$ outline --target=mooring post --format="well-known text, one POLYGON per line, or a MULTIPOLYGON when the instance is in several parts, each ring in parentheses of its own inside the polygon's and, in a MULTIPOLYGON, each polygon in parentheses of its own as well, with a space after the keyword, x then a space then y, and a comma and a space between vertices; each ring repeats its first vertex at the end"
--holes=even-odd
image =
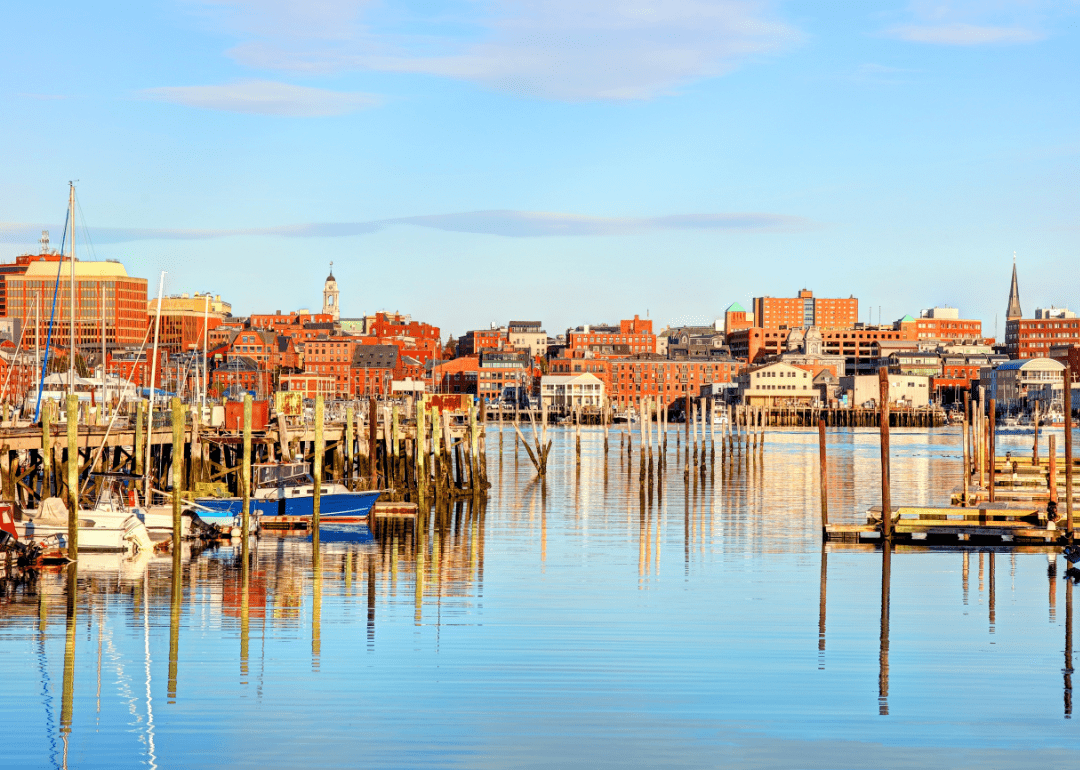
MULTIPOLYGON (((140 399, 136 405, 135 427, 134 438, 134 471, 135 475, 140 476, 144 474, 144 446, 145 442, 143 433, 145 416, 145 401, 140 399)), ((145 501, 148 505, 150 501, 145 501)))
POLYGON ((971 408, 971 393, 965 390, 963 393, 963 505, 968 506, 969 485, 971 481, 971 453, 969 444, 968 425, 971 408))
POLYGON ((1051 432, 1048 437, 1048 473, 1047 477, 1049 501, 1056 504, 1058 502, 1057 489, 1057 480, 1056 475, 1057 471, 1056 452, 1056 436, 1051 432))
POLYGON ((324 439, 324 394, 317 394, 315 404, 315 443, 313 461, 313 503, 311 529, 312 533, 313 553, 318 553, 319 547, 319 534, 322 476, 323 471, 324 439))
POLYGON ((184 412, 181 400, 174 396, 171 401, 172 439, 172 517, 173 524, 172 546, 175 551, 179 551, 181 539, 181 517, 184 470, 184 412))
POLYGON ((890 385, 887 367, 880 367, 879 372, 879 412, 880 434, 882 530, 882 537, 889 540, 892 536, 891 494, 890 471, 889 416, 889 407, 890 385))
POLYGON ((818 427, 819 443, 820 503, 823 538, 828 524, 828 495, 827 472, 827 458, 825 424, 824 420, 818 420, 818 427))
POLYGON ((346 408, 346 413, 344 430, 346 467, 345 482, 348 489, 352 490, 353 467, 354 461, 354 439, 353 430, 354 410, 351 405, 346 408))
POLYGON ((68 517, 67 552, 68 558, 72 561, 76 561, 78 557, 78 523, 79 495, 78 472, 79 464, 77 440, 78 436, 78 396, 71 392, 67 397, 66 409, 68 454, 67 455, 68 517))
POLYGON ((251 394, 245 394, 243 412, 243 445, 241 486, 242 492, 242 511, 241 526, 242 548, 244 553, 243 564, 247 565, 247 558, 248 540, 250 532, 250 507, 252 480, 251 458, 252 448, 252 420, 253 402, 251 394))
POLYGON ((377 427, 378 417, 376 399, 372 395, 369 400, 369 422, 368 426, 369 430, 368 441, 368 460, 370 479, 370 489, 378 489, 377 444, 377 427))
POLYGON ((425 396, 421 396, 416 405, 416 438, 414 443, 415 465, 415 474, 418 499, 422 500, 425 495, 426 482, 425 457, 427 449, 426 432, 426 416, 427 408, 425 396))
POLYGON ((51 429, 52 409, 54 402, 50 399, 46 399, 42 409, 41 417, 42 427, 42 438, 41 459, 43 476, 40 497, 40 501, 52 495, 52 459, 53 453, 51 429))
POLYGON ((988 422, 988 445, 987 450, 989 474, 988 478, 989 490, 989 494, 988 498, 991 503, 995 502, 996 462, 996 399, 991 398, 988 405, 989 409, 988 422))
POLYGON ((1063 399, 1064 412, 1065 474, 1066 502, 1066 528, 1070 540, 1073 534, 1073 459, 1072 414, 1072 399, 1071 395, 1072 375, 1072 368, 1071 363, 1066 366, 1063 399))

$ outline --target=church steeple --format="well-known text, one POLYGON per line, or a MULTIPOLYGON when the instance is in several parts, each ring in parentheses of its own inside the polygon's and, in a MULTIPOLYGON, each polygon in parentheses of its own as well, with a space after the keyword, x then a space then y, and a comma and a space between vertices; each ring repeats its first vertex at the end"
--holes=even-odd
POLYGON ((1022 318, 1022 312, 1020 304, 1017 278, 1016 263, 1016 255, 1014 251, 1014 259, 1010 292, 1006 316, 1006 321, 1010 320, 1022 318))
POLYGON ((332 272, 332 262, 330 262, 330 274, 325 281, 323 293, 323 303, 322 314, 331 314, 335 322, 340 319, 339 300, 339 293, 336 281, 332 272))

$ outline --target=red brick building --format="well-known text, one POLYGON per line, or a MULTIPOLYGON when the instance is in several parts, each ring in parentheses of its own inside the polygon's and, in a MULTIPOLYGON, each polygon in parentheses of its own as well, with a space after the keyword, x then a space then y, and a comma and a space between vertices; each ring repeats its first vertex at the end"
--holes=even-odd
POLYGON ((567 330, 566 337, 567 341, 566 346, 567 352, 588 351, 598 356, 611 357, 622 357, 656 352, 656 337, 653 331, 653 322, 649 319, 642 319, 636 314, 632 320, 621 320, 619 326, 593 326, 587 325, 574 330, 567 330))
POLYGON ((815 298, 810 290, 803 289, 794 298, 779 298, 767 296, 754 298, 752 302, 755 326, 766 328, 776 328, 780 327, 797 328, 816 326, 823 330, 853 327, 858 321, 858 300, 853 297, 845 298, 815 298))
POLYGON ((561 375, 591 373, 603 381, 605 392, 614 406, 624 409, 638 405, 643 397, 661 400, 662 405, 670 407, 687 396, 697 397, 705 385, 731 382, 744 367, 740 362, 702 359, 670 360, 656 355, 644 354, 636 357, 607 359, 601 358, 570 357, 553 359, 550 366, 551 374, 561 375))
POLYGON ((390 392, 390 386, 397 373, 400 358, 398 348, 393 345, 358 345, 354 348, 349 368, 349 375, 351 382, 351 390, 348 395, 357 396, 383 395, 390 392))
MULTIPOLYGON (((1049 357, 1052 348, 1059 346, 1080 344, 1080 319, 1073 317, 1050 317, 1006 320, 1005 344, 1007 353, 1011 359, 1020 359, 1040 357, 1049 357)), ((1036 311, 1038 316, 1047 311, 1036 311)))

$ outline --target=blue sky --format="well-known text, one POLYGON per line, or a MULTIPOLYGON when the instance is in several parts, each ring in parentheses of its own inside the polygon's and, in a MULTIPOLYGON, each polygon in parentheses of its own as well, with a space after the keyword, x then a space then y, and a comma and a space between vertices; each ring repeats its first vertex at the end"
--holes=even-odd
POLYGON ((806 285, 820 296, 858 296, 863 320, 891 319, 947 303, 1001 331, 1013 251, 1017 251, 1023 307, 1080 304, 1077 294, 1079 1, 1007 0, 860 3, 674 0, 465 0, 396 2, 368 0, 145 0, 141 2, 15 4, 0 28, 0 141, 5 149, 0 184, 0 260, 33 248, 43 226, 59 241, 69 179, 74 179, 91 241, 81 255, 120 259, 154 286, 159 270, 168 270, 166 290, 221 292, 241 314, 317 306, 331 259, 347 316, 382 309, 406 311, 453 334, 511 319, 542 319, 550 332, 646 313, 659 323, 712 320, 730 303, 763 294, 789 296, 806 285))

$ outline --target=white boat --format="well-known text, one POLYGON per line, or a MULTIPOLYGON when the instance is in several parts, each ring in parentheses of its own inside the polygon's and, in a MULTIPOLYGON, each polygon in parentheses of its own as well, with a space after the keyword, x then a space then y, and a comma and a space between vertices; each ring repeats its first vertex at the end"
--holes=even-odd
MULTIPOLYGON (((129 553, 152 548, 151 538, 143 522, 133 512, 112 510, 109 506, 95 507, 78 512, 78 546, 80 551, 92 551, 129 553)), ((68 511, 63 501, 54 496, 44 500, 39 508, 24 510, 14 523, 18 537, 23 542, 36 544, 49 551, 51 545, 66 549, 68 545, 68 511)))

